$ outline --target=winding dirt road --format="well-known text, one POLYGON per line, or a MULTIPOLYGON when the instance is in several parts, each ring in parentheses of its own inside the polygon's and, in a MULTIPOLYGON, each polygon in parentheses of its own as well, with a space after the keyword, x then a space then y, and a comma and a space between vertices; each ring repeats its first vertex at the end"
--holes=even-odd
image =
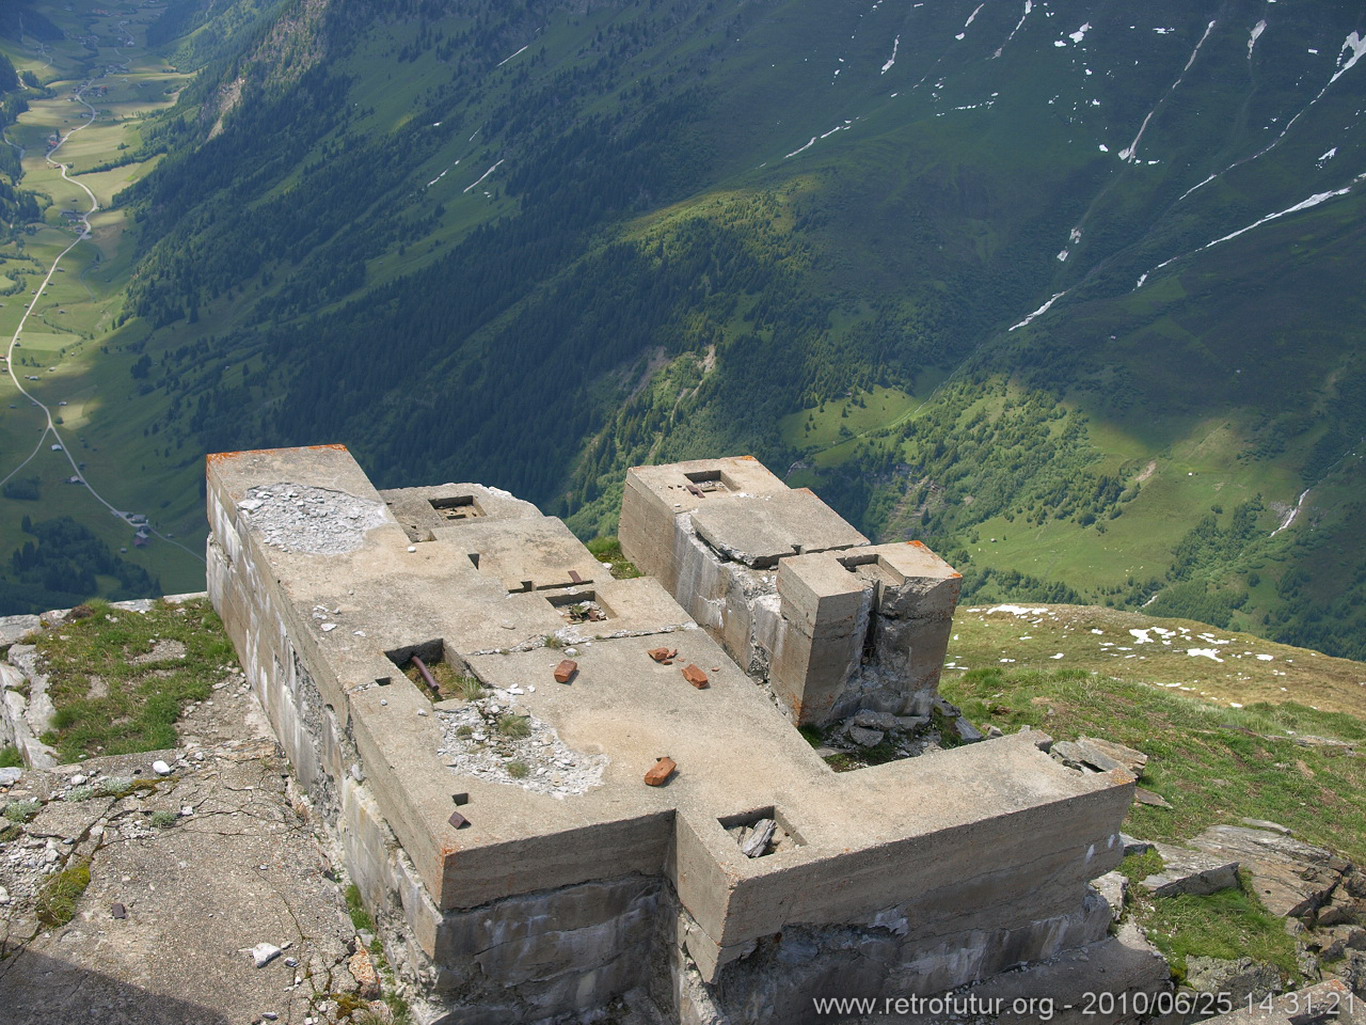
MULTIPOLYGON (((68 131, 47 151, 46 160, 53 166, 59 168, 62 179, 82 189, 89 201, 89 209, 80 215, 81 233, 55 257, 39 287, 29 301, 8 344, 6 352, 6 371, 18 391, 42 412, 45 422, 34 448, 24 460, 0 480, 0 486, 10 480, 38 455, 50 437, 60 447, 60 451, 92 497, 111 514, 127 523, 131 514, 114 506, 87 480, 55 422, 52 410, 27 388, 15 370, 14 350, 19 344, 23 328, 34 311, 64 258, 83 242, 92 237, 91 217, 102 208, 92 189, 69 174, 70 167, 54 157, 58 151, 78 132, 90 126, 96 119, 98 111, 84 99, 85 91, 116 68, 107 67, 81 84, 73 96, 86 110, 86 121, 68 131)), ((150 533, 204 561, 203 555, 147 526, 150 533)), ((127 64, 122 64, 116 70, 126 70, 127 64)))

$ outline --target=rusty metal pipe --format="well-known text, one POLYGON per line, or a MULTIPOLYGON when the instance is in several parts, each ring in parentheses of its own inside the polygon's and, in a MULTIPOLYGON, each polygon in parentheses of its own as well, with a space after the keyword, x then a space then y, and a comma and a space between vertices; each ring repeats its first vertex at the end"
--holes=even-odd
POLYGON ((440 696, 440 687, 425 662, 418 655, 412 655, 411 660, 412 664, 417 668, 420 674, 435 695, 440 696))

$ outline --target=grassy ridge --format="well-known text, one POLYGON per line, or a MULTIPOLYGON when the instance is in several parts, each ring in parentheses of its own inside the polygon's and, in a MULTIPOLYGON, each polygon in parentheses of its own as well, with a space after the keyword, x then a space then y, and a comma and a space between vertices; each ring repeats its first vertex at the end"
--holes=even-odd
POLYGON ((1131 834, 1152 840, 1184 841, 1216 822, 1238 823, 1242 817, 1269 819, 1293 829, 1297 837, 1336 850, 1359 863, 1366 857, 1366 821, 1358 797, 1366 783, 1366 761, 1355 751, 1366 739, 1366 666, 1241 635, 1212 632, 1202 625, 1088 607, 1036 606, 990 612, 981 606, 958 611, 949 665, 942 688, 978 724, 1012 730, 1027 724, 1062 740, 1084 735, 1103 737, 1138 748, 1151 757, 1140 784, 1169 800, 1171 809, 1135 804, 1125 827, 1131 834), (1188 647, 1212 651, 1225 661, 1187 654, 1188 647), (1146 632, 1150 642, 1139 644, 1132 630, 1146 632), (1170 646, 1154 628, 1172 631, 1170 646))

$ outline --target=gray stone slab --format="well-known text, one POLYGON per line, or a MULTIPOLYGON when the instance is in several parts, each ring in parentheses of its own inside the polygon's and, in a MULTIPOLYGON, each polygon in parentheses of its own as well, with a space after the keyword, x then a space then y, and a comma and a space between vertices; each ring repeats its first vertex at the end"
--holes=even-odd
POLYGON ((728 558, 755 568, 773 568, 781 558, 798 554, 844 549, 868 544, 868 539, 848 524, 814 494, 804 489, 762 496, 730 497, 697 507, 693 513, 693 524, 699 536, 713 548, 728 558))
POLYGON ((0 647, 20 642, 27 636, 41 627, 41 621, 37 615, 17 615, 13 616, 0 617, 0 647))
POLYGON ((1160 843, 1154 845, 1164 862, 1164 871, 1139 881, 1141 886, 1160 897, 1188 894, 1209 894, 1237 886, 1239 862, 1209 853, 1160 843))
POLYGON ((1208 829, 1190 841, 1192 846, 1221 858, 1238 860, 1251 872, 1255 889, 1267 908, 1277 915, 1305 917, 1327 902, 1350 867, 1346 861, 1324 848, 1314 846, 1270 830, 1219 824, 1208 829))
POLYGON ((1112 920, 1118 922, 1122 914, 1124 898, 1128 887, 1128 879, 1118 870, 1107 873, 1091 883, 1110 907, 1112 920))
POLYGON ((1086 754, 1095 759, 1106 759, 1114 764, 1101 765, 1097 760, 1089 760, 1090 764, 1103 770, 1121 766, 1137 776, 1141 774, 1147 763, 1149 757, 1144 753, 1129 746, 1105 739, 1084 736, 1078 738, 1077 743, 1082 746, 1086 754))
POLYGON ((561 521, 552 517, 504 519, 480 519, 438 527, 433 532, 436 538, 455 546, 463 547, 480 574, 497 581, 509 592, 564 587, 590 583, 597 578, 611 576, 561 521))
POLYGON ((1350 988, 1341 980, 1334 979, 1269 999, 1264 1003, 1242 1006, 1216 1017, 1205 1019, 1206 1025, 1316 1025, 1321 1022, 1333 1022, 1337 1025, 1357 1025, 1366 1020, 1361 998, 1355 997, 1350 988))

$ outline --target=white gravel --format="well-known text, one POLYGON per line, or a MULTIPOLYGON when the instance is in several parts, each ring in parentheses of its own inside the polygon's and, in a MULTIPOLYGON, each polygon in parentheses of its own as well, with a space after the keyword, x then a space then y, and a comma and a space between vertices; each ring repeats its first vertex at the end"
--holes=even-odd
POLYGON ((476 700, 453 712, 439 712, 438 717, 443 727, 443 740, 438 752, 455 772, 499 783, 516 785, 528 791, 560 797, 581 794, 600 783, 609 760, 606 755, 589 755, 576 751, 564 744, 553 727, 515 705, 513 696, 496 692, 476 700), (506 715, 526 716, 530 729, 529 737, 511 740, 498 729, 499 718, 506 715), (524 778, 515 778, 507 769, 518 761, 529 769, 524 778))
POLYGON ((383 503, 370 501, 342 492, 312 486, 277 483, 252 488, 238 505, 255 531, 271 546, 283 551, 304 554, 342 554, 356 550, 363 545, 366 532, 387 522, 387 512, 383 503))

